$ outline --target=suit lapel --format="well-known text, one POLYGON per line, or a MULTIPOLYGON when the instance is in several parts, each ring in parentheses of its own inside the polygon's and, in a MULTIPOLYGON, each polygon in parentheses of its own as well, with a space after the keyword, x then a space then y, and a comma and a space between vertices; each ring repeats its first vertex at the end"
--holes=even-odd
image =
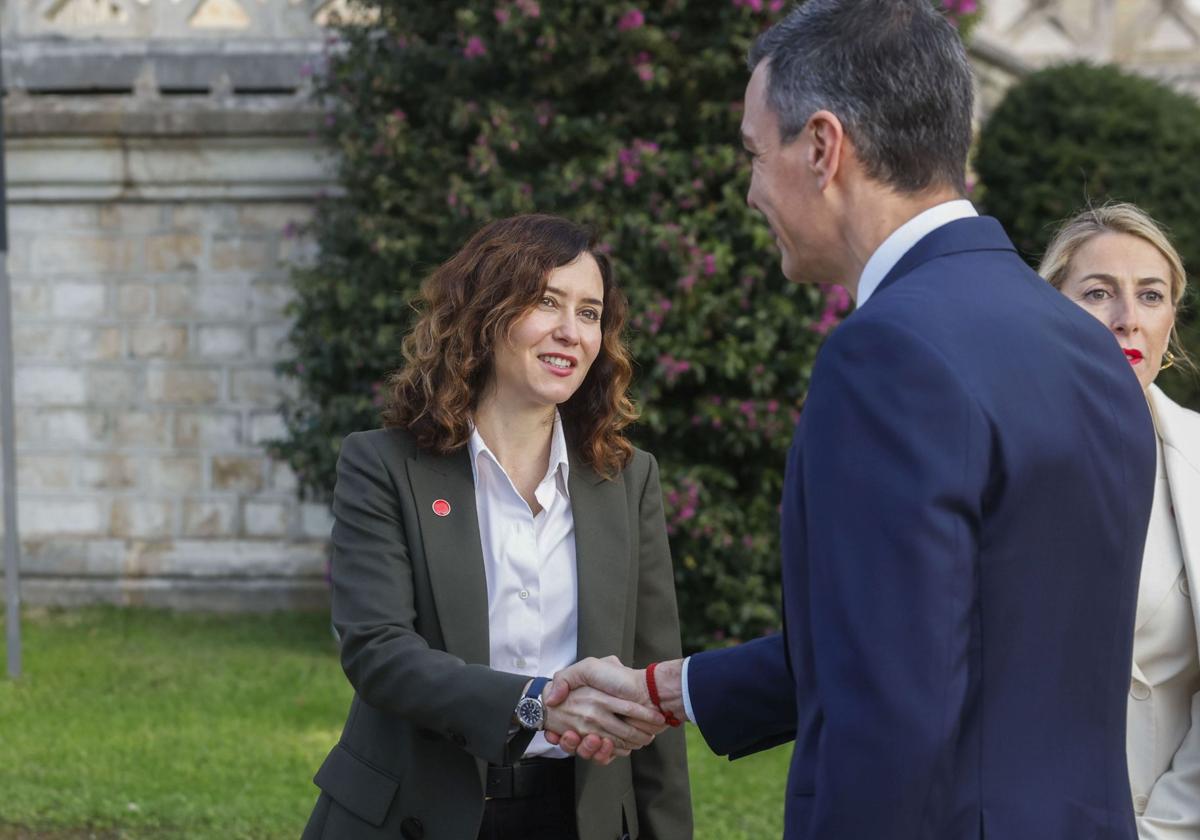
POLYGON ((469 663, 488 665, 490 660, 487 589, 477 512, 474 483, 468 447, 445 456, 422 452, 409 460, 408 475, 420 523, 422 544, 440 624, 447 651, 469 663), (449 513, 440 517, 434 510, 434 502, 439 500, 449 503, 449 513))
POLYGON ((1164 464, 1170 490, 1175 522, 1191 597, 1194 621, 1200 635, 1200 518, 1195 512, 1200 510, 1200 418, 1175 404, 1153 384, 1150 389, 1150 399, 1159 433, 1162 439, 1164 464))
POLYGON ((578 591, 578 657, 602 657, 619 652, 625 624, 627 583, 630 561, 630 527, 623 476, 610 480, 604 480, 572 452, 570 456, 570 472, 569 485, 575 536, 578 591))

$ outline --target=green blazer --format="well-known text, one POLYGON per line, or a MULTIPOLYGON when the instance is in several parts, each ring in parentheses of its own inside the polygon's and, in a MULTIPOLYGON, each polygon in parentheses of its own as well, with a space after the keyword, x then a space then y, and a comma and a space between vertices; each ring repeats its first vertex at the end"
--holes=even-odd
MULTIPOLYGON (((475 840, 482 820, 486 764, 505 762, 511 716, 528 677, 490 669, 486 583, 468 447, 444 457, 418 448, 407 431, 388 429, 351 434, 341 445, 333 507, 332 612, 341 640, 341 662, 355 693, 343 734, 314 778, 321 792, 302 840, 475 840), (449 502, 449 515, 435 515, 434 500, 449 502)), ((615 655, 632 667, 680 656, 680 637, 673 579, 656 461, 640 449, 619 477, 606 481, 571 453, 569 487, 574 522, 578 576, 578 657, 615 655)), ((684 733, 676 728, 660 734, 651 745, 605 767, 578 760, 575 773, 579 840, 619 840, 624 822, 632 838, 689 838, 693 835, 684 733)))

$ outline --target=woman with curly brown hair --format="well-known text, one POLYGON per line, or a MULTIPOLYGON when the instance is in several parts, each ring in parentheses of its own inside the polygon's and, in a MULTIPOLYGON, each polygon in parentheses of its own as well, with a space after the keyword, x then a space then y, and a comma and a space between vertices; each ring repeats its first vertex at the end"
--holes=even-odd
POLYGON ((303 837, 360 840, 375 838, 548 838, 687 838, 692 833, 684 739, 656 711, 579 688, 559 706, 542 706, 546 678, 580 658, 614 656, 634 667, 679 656, 679 628, 656 462, 621 434, 637 415, 627 395, 632 366, 621 337, 628 310, 607 258, 587 232, 562 218, 528 214, 488 224, 424 282, 418 322, 404 344, 405 366, 391 377, 384 429, 349 435, 340 449, 333 509, 333 618, 341 637, 341 661, 356 693, 343 734, 314 779, 322 791, 303 837), (592 732, 605 738, 606 763, 579 762, 545 740, 543 730, 592 732))

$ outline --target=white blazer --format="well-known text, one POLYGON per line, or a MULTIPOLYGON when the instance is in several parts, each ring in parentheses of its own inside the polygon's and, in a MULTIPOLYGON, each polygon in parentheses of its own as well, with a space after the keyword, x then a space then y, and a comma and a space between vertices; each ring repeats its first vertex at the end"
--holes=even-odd
MULTIPOLYGON (((1153 384, 1148 391, 1163 449, 1163 460, 1175 513, 1175 519, 1186 575, 1194 628, 1200 638, 1200 415, 1173 402, 1153 384)), ((1148 802, 1135 803, 1144 807, 1137 820, 1140 840, 1200 840, 1200 696, 1200 691, 1192 697, 1190 721, 1179 721, 1174 730, 1190 727, 1172 758, 1169 768, 1157 779, 1149 793, 1148 802)), ((1161 750, 1171 748, 1152 739, 1130 745, 1132 750, 1161 750)), ((1133 681, 1147 682, 1135 663, 1151 652, 1134 650, 1133 681)))

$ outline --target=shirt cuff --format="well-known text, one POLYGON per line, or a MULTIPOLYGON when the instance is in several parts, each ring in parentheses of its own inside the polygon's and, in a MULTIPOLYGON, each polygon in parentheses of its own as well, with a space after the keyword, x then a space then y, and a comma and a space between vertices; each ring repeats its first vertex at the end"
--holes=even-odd
POLYGON ((688 684, 688 669, 690 660, 690 656, 683 660, 682 667, 681 677, 682 699, 685 713, 687 719, 695 724, 696 718, 692 707, 688 684))

